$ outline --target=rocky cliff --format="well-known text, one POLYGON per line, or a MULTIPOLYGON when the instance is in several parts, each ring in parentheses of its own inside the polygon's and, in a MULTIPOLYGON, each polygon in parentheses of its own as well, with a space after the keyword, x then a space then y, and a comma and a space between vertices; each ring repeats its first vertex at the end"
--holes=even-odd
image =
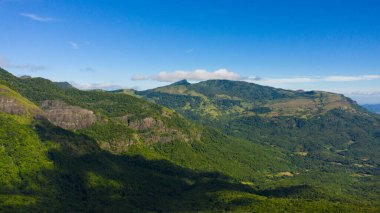
POLYGON ((62 101, 58 100, 47 100, 43 102, 41 107, 45 113, 48 120, 54 124, 65 129, 75 130, 82 129, 88 127, 94 123, 95 123, 97 119, 95 114, 91 111, 77 106, 73 106, 69 105, 62 101))
POLYGON ((42 111, 36 106, 32 103, 30 102, 26 99, 22 97, 17 93, 5 86, 1 85, 0 86, 0 112, 3 112, 16 115, 31 115, 42 114, 42 111))
POLYGON ((139 132, 139 136, 147 143, 152 143, 156 142, 165 143, 171 142, 174 140, 190 141, 189 137, 179 131, 175 129, 166 127, 164 123, 160 120, 157 120, 151 117, 147 117, 142 119, 132 119, 128 116, 124 116, 119 118, 123 123, 127 124, 129 128, 133 129, 139 132))

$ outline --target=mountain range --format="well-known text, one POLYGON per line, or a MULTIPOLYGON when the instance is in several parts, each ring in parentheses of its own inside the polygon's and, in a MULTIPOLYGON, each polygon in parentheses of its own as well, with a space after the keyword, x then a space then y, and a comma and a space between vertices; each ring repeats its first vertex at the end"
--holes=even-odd
POLYGON ((366 104, 364 105, 363 106, 363 107, 370 111, 375 113, 380 114, 380 104, 366 104))
POLYGON ((41 212, 65 211, 70 212, 208 212, 220 211, 241 212, 285 211, 300 212, 318 211, 323 212, 380 212, 380 116, 365 109, 343 95, 319 91, 295 91, 279 89, 240 81, 212 80, 191 84, 185 80, 167 86, 144 91, 127 90, 105 91, 81 91, 66 83, 57 83, 43 78, 17 77, 0 68, 0 211, 41 212))

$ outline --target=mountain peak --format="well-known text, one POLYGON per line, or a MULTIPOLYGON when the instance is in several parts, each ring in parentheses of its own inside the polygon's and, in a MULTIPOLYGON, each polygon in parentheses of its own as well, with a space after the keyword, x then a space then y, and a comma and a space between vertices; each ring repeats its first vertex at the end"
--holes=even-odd
POLYGON ((171 84, 170 86, 186 85, 184 86, 189 85, 192 83, 189 83, 186 79, 182 79, 184 80, 181 80, 177 82, 171 84))
POLYGON ((66 82, 53 82, 53 83, 63 89, 67 89, 74 88, 70 83, 66 82))

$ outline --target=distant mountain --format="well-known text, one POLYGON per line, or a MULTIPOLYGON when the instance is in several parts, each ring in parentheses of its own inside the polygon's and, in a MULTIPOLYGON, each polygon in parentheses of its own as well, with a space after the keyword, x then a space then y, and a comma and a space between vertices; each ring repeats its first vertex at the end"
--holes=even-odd
POLYGON ((169 86, 176 86, 185 85, 186 86, 191 84, 185 79, 180 81, 179 81, 172 84, 169 86))
POLYGON ((55 82, 53 83, 60 87, 64 89, 74 88, 70 83, 66 82, 55 82))
POLYGON ((265 117, 294 116, 302 118, 309 118, 319 114, 323 114, 333 109, 343 109, 347 111, 354 112, 362 111, 361 107, 348 98, 344 97, 343 95, 318 91, 313 91, 307 92, 278 89, 244 82, 221 80, 211 80, 193 84, 183 84, 182 81, 171 85, 151 90, 136 92, 137 95, 142 95, 149 99, 155 100, 158 103, 180 111, 181 113, 190 117, 205 116, 212 119, 225 117, 227 115, 240 115, 244 114, 251 115, 260 115, 265 117))
POLYGON ((363 107, 372 112, 380 114, 380 104, 365 104, 367 105, 363 105, 363 107))
POLYGON ((379 169, 379 118, 356 105, 355 103, 341 95, 321 92, 296 92, 233 81, 208 81, 193 85, 183 81, 170 86, 142 92, 130 90, 107 91, 83 91, 70 87, 66 87, 42 78, 18 78, 0 68, 0 212, 176 212, 254 212, 299 211, 380 212, 379 169))

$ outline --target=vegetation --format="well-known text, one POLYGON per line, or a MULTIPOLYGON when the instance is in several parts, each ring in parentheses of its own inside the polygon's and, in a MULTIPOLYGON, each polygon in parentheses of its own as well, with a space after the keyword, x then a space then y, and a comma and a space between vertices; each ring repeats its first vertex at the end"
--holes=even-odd
MULTIPOLYGON (((379 160, 379 118, 362 110, 347 100, 343 104, 351 103, 348 108, 335 107, 331 110, 319 110, 316 116, 274 116, 269 114, 276 110, 266 104, 272 102, 297 99, 297 95, 292 92, 257 86, 251 92, 246 84, 236 87, 243 92, 234 96, 234 82, 220 81, 210 84, 215 90, 208 90, 205 83, 199 88, 186 82, 181 82, 171 86, 177 88, 159 88, 160 92, 133 93, 147 97, 165 105, 165 101, 171 100, 172 104, 167 108, 127 94, 124 90, 110 93, 102 91, 81 91, 66 85, 57 84, 41 78, 18 78, 0 69, 0 88, 7 88, 6 95, 26 107, 36 109, 36 114, 14 114, 0 111, 0 212, 11 212, 120 212, 138 211, 147 212, 208 212, 221 211, 242 212, 285 211, 378 212, 380 208, 379 199, 380 195, 379 160), (68 104, 91 110, 98 116, 96 123, 86 128, 73 131, 54 126, 44 115, 43 110, 38 108, 46 100, 61 100, 68 104), (194 121, 189 120, 169 109, 171 107, 194 121), (252 96, 256 98, 257 102, 245 101, 252 96), (186 87, 195 87, 190 92, 186 87), (222 89, 230 91, 225 94, 222 89), (214 117, 205 116, 211 113, 214 117)), ((300 94, 303 99, 309 96, 316 100, 315 94, 300 94)))
MULTIPOLYGON (((173 109, 194 121, 217 128, 227 135, 275 148, 290 158, 292 166, 287 173, 267 174, 270 178, 287 177, 285 182, 281 182, 279 186, 290 183, 307 183, 320 188, 325 192, 343 192, 336 196, 350 197, 364 196, 360 199, 378 200, 379 168, 379 159, 380 143, 379 136, 380 128, 379 117, 368 112, 346 97, 337 94, 311 91, 311 92, 281 90, 247 83, 215 80, 192 84, 176 84, 151 90, 136 92, 136 94, 173 109)), ((276 183, 270 182, 269 186, 276 183)))

